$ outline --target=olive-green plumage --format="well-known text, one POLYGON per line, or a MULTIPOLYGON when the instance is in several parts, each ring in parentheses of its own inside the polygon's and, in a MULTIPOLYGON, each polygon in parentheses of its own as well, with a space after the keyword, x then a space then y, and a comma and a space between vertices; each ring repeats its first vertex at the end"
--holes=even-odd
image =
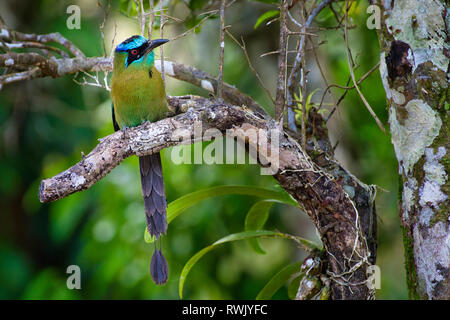
MULTIPOLYGON (((137 126, 146 121, 155 122, 167 116, 168 109, 163 81, 161 75, 154 65, 154 54, 152 50, 168 41, 164 39, 149 41, 141 36, 133 36, 123 42, 116 47, 114 56, 113 73, 111 80, 111 92, 113 103, 112 113, 114 129, 116 130, 137 126)), ((139 157, 141 181, 148 233, 158 238, 167 232, 166 200, 160 153, 139 157)), ((152 279, 157 284, 165 284, 168 278, 168 265, 160 249, 155 251, 152 258, 150 268, 152 279)))
POLYGON ((117 123, 120 128, 137 126, 146 121, 155 122, 165 117, 168 111, 164 86, 161 75, 154 65, 153 52, 144 56, 144 61, 139 63, 135 62, 125 68, 126 53, 115 53, 113 74, 111 80, 111 91, 116 119, 117 123))

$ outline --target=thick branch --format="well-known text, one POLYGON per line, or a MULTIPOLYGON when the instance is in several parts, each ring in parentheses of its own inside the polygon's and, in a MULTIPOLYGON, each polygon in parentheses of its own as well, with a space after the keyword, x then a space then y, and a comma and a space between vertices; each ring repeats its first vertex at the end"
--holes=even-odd
MULTIPOLYGON (((176 79, 184 81, 200 87, 212 93, 217 94, 218 84, 217 79, 203 71, 195 68, 178 63, 166 61, 165 66, 166 74, 176 79)), ((263 108, 249 96, 241 92, 235 87, 227 83, 223 83, 223 99, 228 102, 235 105, 244 105, 250 109, 264 115, 267 114, 263 108)), ((158 66, 158 60, 155 61, 157 68, 158 66)))
MULTIPOLYGON (((345 188, 357 188, 357 180, 349 174, 346 182, 324 171, 307 156, 296 141, 280 131, 275 121, 265 119, 258 114, 247 109, 200 97, 169 98, 170 105, 179 109, 191 108, 185 113, 153 123, 145 123, 138 127, 117 132, 102 139, 95 149, 74 166, 54 177, 42 181, 39 192, 39 197, 42 202, 55 201, 78 191, 85 190, 101 179, 123 160, 132 155, 144 155, 159 151, 164 148, 181 144, 179 137, 174 136, 175 130, 184 132, 189 137, 198 136, 199 122, 203 139, 210 139, 207 130, 211 129, 236 136, 241 141, 245 141, 251 150, 255 150, 259 156, 262 149, 266 147, 260 139, 251 139, 248 135, 249 130, 255 130, 272 141, 277 136, 279 140, 279 148, 278 152, 279 168, 274 176, 283 188, 293 196, 311 217, 321 235, 328 256, 330 267, 329 275, 332 280, 333 297, 340 299, 366 299, 373 296, 373 291, 366 286, 366 268, 370 263, 370 250, 367 245, 364 228, 366 216, 360 216, 364 210, 358 211, 361 204, 357 194, 345 192, 345 188)), ((368 213, 372 214, 373 199, 365 197, 363 203, 369 208, 368 213)), ((268 161, 259 157, 260 164, 268 161)))
MULTIPOLYGON (((366 267, 374 262, 376 251, 373 245, 374 191, 360 182, 333 160, 333 156, 321 147, 312 161, 296 141, 281 131, 277 122, 269 119, 264 111, 255 101, 232 86, 224 83, 222 88, 223 99, 229 103, 192 96, 168 98, 169 105, 176 110, 188 112, 153 123, 145 123, 138 127, 115 133, 102 139, 95 149, 74 166, 54 177, 42 181, 38 195, 42 202, 54 201, 92 186, 130 155, 145 155, 182 143, 173 133, 179 129, 192 138, 201 122, 202 139, 210 139, 206 130, 210 129, 235 136, 257 154, 260 165, 268 164, 268 159, 263 157, 265 148, 269 148, 269 153, 278 155, 279 165, 274 175, 282 187, 294 197, 310 216, 319 231, 327 256, 329 267, 327 275, 332 281, 333 299, 368 299, 375 293, 366 286, 366 267), (278 146, 268 145, 261 141, 261 135, 272 140, 279 140, 278 146), (260 133, 256 140, 247 135, 249 129, 260 133)), ((0 55, 0 66, 8 71, 0 79, 0 84, 46 76, 57 77, 80 72, 109 72, 113 68, 109 58, 86 58, 62 38, 54 34, 41 36, 27 35, 30 39, 20 38, 22 34, 16 33, 13 40, 4 38, 11 36, 2 29, 0 35, 11 45, 15 41, 59 42, 76 58, 69 58, 61 53, 61 58, 49 57, 45 54, 8 52, 0 55)), ((216 94, 219 86, 217 79, 197 69, 173 62, 156 60, 156 67, 164 70, 168 76, 194 84, 216 94)))
MULTIPOLYGON (((4 84, 31 79, 50 76, 55 78, 70 74, 75 74, 81 72, 112 72, 112 60, 105 57, 96 57, 88 58, 72 43, 57 33, 53 33, 44 35, 28 34, 10 30, 0 20, 0 43, 8 52, 0 55, 0 68, 5 68, 6 72, 0 78, 0 88, 4 84), (42 54, 32 52, 24 53, 17 53, 8 50, 19 48, 29 48, 27 47, 41 48, 42 54), (46 45, 53 42, 60 44, 76 58, 71 58, 62 50, 56 47, 50 47, 46 45), (48 53, 48 50, 58 52, 62 57, 58 58, 48 53)), ((253 99, 242 93, 233 86, 225 83, 218 85, 217 79, 197 69, 169 61, 157 60, 155 63, 160 72, 180 80, 189 82, 215 94, 232 104, 243 105, 262 114, 267 114, 253 99), (219 86, 221 92, 218 94, 219 86)), ((221 31, 222 37, 225 29, 223 25, 221 31)), ((163 15, 163 10, 161 6, 161 19, 163 15)), ((221 83, 222 77, 218 78, 221 83)))

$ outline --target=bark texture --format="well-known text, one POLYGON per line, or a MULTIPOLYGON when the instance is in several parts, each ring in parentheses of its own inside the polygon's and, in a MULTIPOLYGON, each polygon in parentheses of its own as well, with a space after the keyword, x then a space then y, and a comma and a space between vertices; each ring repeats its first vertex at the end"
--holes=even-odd
MULTIPOLYGON (((246 143, 251 153, 259 155, 258 162, 263 167, 271 167, 270 158, 261 158, 261 154, 278 156, 279 164, 274 177, 287 192, 303 207, 318 229, 324 246, 326 259, 324 273, 331 283, 332 299, 367 299, 374 298, 374 290, 367 285, 367 267, 374 263, 376 255, 375 189, 362 183, 338 164, 333 158, 327 145, 326 129, 319 130, 317 137, 308 146, 308 150, 314 153, 314 158, 309 157, 296 140, 280 130, 275 121, 247 108, 199 97, 169 97, 169 103, 175 110, 188 111, 174 117, 117 132, 102 139, 95 149, 72 167, 54 177, 42 181, 38 196, 43 203, 58 200, 75 192, 87 189, 107 174, 124 159, 132 155, 142 156, 158 152, 163 148, 193 141, 199 133, 203 139, 209 139, 219 131, 246 143), (262 151, 272 139, 278 139, 279 150, 262 151), (260 132, 259 138, 255 140, 248 132, 260 132), (324 140, 320 139, 320 133, 324 134, 324 140), (267 140, 261 139, 261 133, 267 140), (182 131, 184 139, 180 140, 182 131), (200 128, 201 132, 196 132, 200 128)), ((313 124, 318 120, 310 119, 313 124)))
MULTIPOLYGON (((220 81, 200 70, 174 62, 157 60, 154 64, 168 76, 202 87, 213 95, 221 91, 220 100, 189 96, 168 98, 172 118, 167 118, 155 123, 145 123, 138 127, 127 129, 102 138, 97 146, 77 164, 54 177, 42 181, 38 195, 42 202, 55 201, 76 192, 87 189, 107 174, 125 158, 133 155, 142 156, 157 153, 163 148, 215 137, 217 133, 235 137, 247 146, 250 153, 258 156, 259 164, 265 169, 275 170, 274 177, 280 184, 299 204, 314 222, 324 245, 324 250, 310 259, 317 262, 313 279, 305 283, 307 291, 299 290, 298 298, 317 298, 310 284, 312 280, 323 288, 321 296, 334 299, 374 299, 374 290, 368 281, 367 267, 375 263, 376 255, 376 219, 374 202, 376 191, 374 187, 365 185, 341 166, 335 159, 329 139, 325 121, 313 106, 304 117, 303 133, 301 137, 294 132, 286 132, 277 120, 271 118, 257 102, 231 85, 220 81), (276 157, 280 164, 273 169, 272 157, 276 157), (173 132, 184 133, 183 141, 173 132), (267 140, 279 142, 275 145, 267 144, 267 140), (251 132, 259 132, 256 139, 251 132), (297 142, 302 140, 303 148, 297 142)), ((0 41, 11 48, 45 48, 59 53, 60 58, 26 51, 18 53, 10 51, 0 55, 0 67, 8 71, 0 77, 0 85, 42 77, 59 77, 80 72, 111 72, 111 60, 105 57, 85 57, 78 49, 59 34, 40 35, 24 34, 8 29, 0 20, 0 41), (57 47, 49 47, 48 42, 58 42, 67 52, 57 47)), ((299 52, 288 82, 291 91, 297 85, 303 53, 299 52)), ((311 12, 302 31, 311 24, 317 14, 332 1, 324 0, 311 12)), ((278 107, 285 106, 284 94, 278 89, 278 107)), ((94 86, 101 86, 108 90, 107 83, 102 86, 96 73, 94 86)), ((287 37, 287 28, 282 28, 281 39, 287 37)), ((302 39, 299 51, 303 50, 306 35, 302 35, 302 39)), ((289 2, 283 1, 285 10, 289 2)), ((287 67, 281 63, 280 69, 287 67)))
POLYGON ((381 9, 381 29, 378 33, 381 47, 380 72, 386 93, 389 111, 389 119, 392 141, 399 164, 400 186, 400 198, 399 209, 404 238, 407 279, 410 298, 427 299, 450 299, 450 182, 448 176, 450 168, 449 153, 450 143, 449 120, 450 95, 448 91, 450 50, 449 43, 449 10, 447 1, 433 0, 405 0, 401 1, 380 1, 376 3, 381 9))

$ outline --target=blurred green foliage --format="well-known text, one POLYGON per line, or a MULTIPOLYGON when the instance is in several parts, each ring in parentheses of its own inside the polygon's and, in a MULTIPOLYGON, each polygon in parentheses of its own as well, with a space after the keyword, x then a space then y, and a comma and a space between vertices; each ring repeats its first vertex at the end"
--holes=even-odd
MULTIPOLYGON (((167 286, 156 287, 150 279, 149 266, 154 244, 144 242, 145 219, 136 157, 129 158, 90 189, 50 204, 40 204, 37 195, 40 180, 60 172, 80 160, 81 152, 88 153, 96 144, 98 139, 113 132, 111 121, 109 93, 101 88, 79 86, 69 76, 59 79, 40 79, 4 86, 0 92, 0 250, 0 299, 178 299, 178 280, 184 265, 195 253, 227 235, 243 231, 247 213, 260 198, 244 195, 225 195, 205 200, 188 209, 171 224, 162 245, 170 270, 167 286), (66 286, 66 268, 73 264, 79 265, 82 273, 82 290, 68 290, 66 286)), ((338 140, 337 154, 348 169, 366 183, 379 185, 377 204, 379 219, 379 247, 377 264, 381 267, 381 290, 377 291, 377 298, 406 298, 401 235, 397 213, 397 166, 390 139, 380 131, 355 91, 350 91, 329 123, 333 144, 338 140)), ((302 260, 306 254, 290 242, 280 239, 262 239, 260 243, 266 254, 257 254, 246 240, 225 244, 204 256, 193 268, 185 285, 183 296, 190 299, 254 299, 270 279, 288 265, 302 260)), ((1 14, 9 26, 22 32, 39 33, 59 32, 73 42, 88 56, 104 55, 99 27, 105 13, 92 1, 75 1, 82 8, 81 30, 66 29, 66 9, 73 1, 35 1, 6 1, 1 4, 1 14)), ((171 148, 163 151, 163 164, 168 202, 191 192, 220 185, 241 185, 261 187, 281 192, 272 176, 261 176, 257 165, 176 165, 170 160, 171 148)), ((239 1, 228 9, 227 21, 233 34, 244 37, 252 61, 268 87, 275 88, 277 56, 258 57, 263 53, 276 50, 278 45, 277 22, 265 27, 263 23, 255 30, 254 25, 265 12, 276 9, 269 1, 239 1)), ((218 51, 217 39, 218 19, 205 22, 200 33, 195 33, 167 46, 166 53, 170 58, 216 74, 218 51)), ((367 3, 362 2, 349 14, 356 27, 349 32, 351 47, 357 67, 355 76, 360 77, 379 60, 379 48, 375 30, 368 30, 365 24, 367 3)), ((231 40, 226 39, 224 79, 252 97, 272 113, 269 100, 251 72, 241 51, 231 40)), ((329 82, 346 85, 349 75, 342 32, 337 29, 319 32, 319 41, 327 42, 316 50, 329 82)), ((271 207, 264 228, 317 240, 314 229, 300 209, 275 202, 271 207)), ((191 23, 169 25, 164 35, 174 36, 195 25, 205 1, 175 1, 168 13, 191 23)), ((359 86, 380 119, 386 124, 385 95, 378 70, 359 86)), ((119 13, 119 6, 128 1, 112 1, 111 17, 118 25, 118 42, 139 30, 136 21, 119 13)), ((321 88, 311 99, 317 104, 325 87, 312 54, 308 54, 308 64, 311 71, 307 94, 321 88)), ((168 94, 208 94, 200 88, 168 79, 168 94)), ((334 25, 333 14, 327 9, 317 17, 321 26, 334 25)), ((288 299, 288 289, 287 285, 273 295, 273 299, 288 299)), ((331 89, 337 98, 344 92, 340 89, 331 89)), ((108 30, 114 30, 114 23, 108 23, 108 30)))

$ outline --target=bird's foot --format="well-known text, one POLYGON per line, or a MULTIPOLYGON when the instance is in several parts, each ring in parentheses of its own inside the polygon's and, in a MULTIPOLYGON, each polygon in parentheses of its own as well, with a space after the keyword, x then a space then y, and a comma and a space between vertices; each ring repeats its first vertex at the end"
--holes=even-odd
POLYGON ((148 120, 147 120, 142 120, 141 125, 143 124, 150 123, 152 122, 148 120))
POLYGON ((121 128, 120 131, 122 134, 122 139, 128 138, 126 137, 128 136, 127 132, 129 129, 129 127, 127 126, 125 126, 121 128))

